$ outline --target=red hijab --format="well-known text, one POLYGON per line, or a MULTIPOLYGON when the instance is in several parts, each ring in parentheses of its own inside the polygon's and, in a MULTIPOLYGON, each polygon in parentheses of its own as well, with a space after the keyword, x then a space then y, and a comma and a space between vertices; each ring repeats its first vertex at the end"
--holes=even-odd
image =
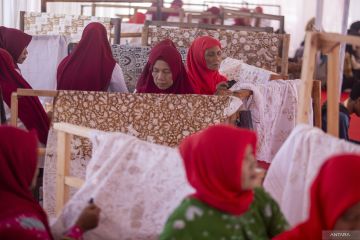
MULTIPOLYGON (((235 18, 234 21, 235 22, 234 25, 239 26, 251 26, 250 21, 251 21, 250 18, 242 17, 244 18, 235 18)), ((251 12, 250 9, 246 8, 242 8, 238 11, 246 13, 250 13, 251 12)))
MULTIPOLYGON (((46 145, 49 128, 50 123, 47 115, 38 98, 39 97, 21 97, 18 103, 19 117, 28 130, 34 129, 37 131, 40 141, 46 145)), ((0 84, 3 94, 4 100, 9 107, 11 106, 11 94, 17 91, 17 88, 21 88, 32 89, 31 87, 24 79, 16 70, 12 59, 8 52, 4 49, 0 49, 0 84)))
POLYGON ((17 63, 17 61, 20 56, 22 52, 29 44, 32 38, 33 37, 19 30, 0 26, 0 48, 2 48, 8 51, 12 57, 14 63, 16 68, 18 68, 17 63))
POLYGON ((137 12, 133 15, 132 15, 129 21, 129 23, 139 24, 143 24, 144 23, 146 19, 146 15, 145 14, 140 12, 137 12))
POLYGON ((141 75, 137 83, 136 91, 139 93, 149 93, 182 94, 191 94, 195 93, 194 88, 192 84, 189 80, 180 54, 171 40, 167 39, 158 43, 157 45, 153 47, 149 56, 149 59, 143 70, 141 75), (163 90, 159 89, 155 84, 152 74, 152 68, 158 59, 165 61, 169 66, 172 73, 173 80, 173 84, 170 88, 163 90))
MULTIPOLYGON (((0 167, 1 171, 0 178, 0 194, 1 198, 0 205, 0 220, 13 217, 20 214, 31 214, 36 216, 45 226, 50 236, 51 235, 46 214, 33 197, 30 188, 33 179, 37 168, 37 139, 35 131, 28 132, 9 126, 0 126, 0 139, 0 167)), ((18 239, 16 238, 11 238, 5 229, 0 229, 0 239, 18 239)))
POLYGON ((202 201, 215 208, 234 215, 240 215, 247 211, 253 200, 253 190, 243 190, 241 186, 241 181, 242 167, 246 146, 250 145, 256 150, 256 134, 251 131, 234 127, 229 125, 216 125, 194 134, 183 140, 179 147, 180 153, 184 162, 187 177, 189 182, 194 188, 196 192, 192 196, 202 201))
POLYGON ((322 230, 332 231, 338 218, 350 207, 360 202, 360 173, 360 155, 350 154, 345 154, 333 157, 326 161, 320 170, 318 175, 312 185, 310 192, 310 211, 308 220, 291 230, 277 236, 273 239, 280 240, 284 239, 292 240, 317 239, 322 240, 322 230))
POLYGON ((188 75, 193 84, 196 86, 198 94, 206 94, 211 95, 215 93, 217 84, 227 80, 224 76, 220 75, 219 71, 211 70, 207 68, 205 58, 205 51, 210 48, 217 46, 222 47, 219 41, 211 37, 207 36, 202 36, 194 40, 189 49, 187 57, 187 65, 188 75))
POLYGON ((105 27, 100 23, 93 22, 88 24, 84 29, 81 40, 73 52, 68 56, 62 60, 58 67, 57 74, 57 89, 62 90, 98 91, 107 91, 112 75, 113 70, 116 62, 113 57, 108 39, 107 38, 107 33, 105 27))

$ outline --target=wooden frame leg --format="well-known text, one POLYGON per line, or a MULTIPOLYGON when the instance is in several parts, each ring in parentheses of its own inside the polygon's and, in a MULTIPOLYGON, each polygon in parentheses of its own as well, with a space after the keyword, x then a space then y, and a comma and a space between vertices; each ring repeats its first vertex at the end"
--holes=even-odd
POLYGON ((65 177, 69 175, 69 170, 71 149, 70 147, 72 135, 59 130, 57 140, 57 162, 56 185, 56 206, 55 211, 57 216, 69 198, 69 187, 65 183, 65 177))
POLYGON ((327 82, 327 122, 327 132, 333 136, 338 137, 339 133, 339 106, 340 98, 339 73, 339 69, 340 63, 339 65, 340 44, 336 45, 328 55, 328 59, 327 82))
POLYGON ((310 107, 309 109, 310 104, 313 84, 313 79, 315 67, 315 60, 317 49, 317 37, 316 33, 306 33, 305 46, 303 63, 303 66, 309 66, 302 68, 301 76, 302 84, 300 88, 298 109, 297 116, 297 124, 302 123, 308 123, 310 114, 310 107))

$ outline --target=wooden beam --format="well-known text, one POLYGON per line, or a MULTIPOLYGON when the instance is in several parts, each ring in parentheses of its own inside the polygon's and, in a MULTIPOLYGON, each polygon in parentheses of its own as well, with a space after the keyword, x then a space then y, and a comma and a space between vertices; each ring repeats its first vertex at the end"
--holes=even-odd
POLYGON ((54 123, 53 128, 56 130, 70 134, 83 137, 88 138, 90 137, 90 133, 93 129, 88 128, 71 124, 62 122, 58 123, 54 123))
POLYGON ((305 39, 305 47, 304 52, 303 65, 301 73, 301 77, 302 83, 300 88, 299 97, 298 109, 297 116, 297 124, 302 123, 308 123, 310 114, 310 109, 309 109, 311 98, 311 94, 313 83, 313 79, 315 67, 315 60, 317 49, 317 34, 312 32, 307 32, 305 39))
POLYGON ((65 185, 65 177, 69 175, 69 169, 71 153, 71 141, 72 135, 65 132, 60 131, 58 132, 57 147, 57 153, 56 188, 56 202, 55 211, 57 216, 69 198, 69 187, 65 185))
POLYGON ((338 44, 328 55, 327 79, 327 132, 333 136, 338 137, 339 133, 339 104, 340 100, 339 71, 340 66, 339 62, 340 52, 340 45, 338 44))
POLYGON ((43 96, 52 97, 56 97, 58 93, 58 91, 52 90, 41 90, 27 89, 23 89, 19 88, 18 90, 17 88, 17 96, 43 96))
POLYGON ((313 104, 312 102, 313 108, 313 112, 314 126, 320 128, 322 127, 321 105, 321 81, 319 80, 314 80, 313 83, 312 92, 312 96, 313 104))
POLYGON ((78 189, 82 187, 84 183, 84 180, 76 177, 72 177, 66 176, 65 179, 65 184, 70 187, 73 187, 78 189))
POLYGON ((16 127, 17 127, 18 110, 18 96, 16 92, 13 92, 11 96, 11 114, 10 125, 16 127))

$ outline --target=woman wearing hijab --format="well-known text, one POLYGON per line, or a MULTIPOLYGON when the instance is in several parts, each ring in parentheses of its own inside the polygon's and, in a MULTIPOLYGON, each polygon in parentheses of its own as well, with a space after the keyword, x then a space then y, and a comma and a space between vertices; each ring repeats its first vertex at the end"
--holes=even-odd
POLYGON ((255 168, 256 166, 255 153, 257 137, 255 133, 251 131, 234 127, 229 125, 216 125, 188 137, 179 145, 179 150, 182 157, 188 181, 195 190, 195 193, 184 199, 182 203, 175 210, 169 218, 160 237, 161 240, 178 239, 268 239, 284 231, 287 224, 275 201, 260 188, 254 189, 256 178, 255 168))
POLYGON ((97 91, 113 91, 126 93, 128 92, 122 71, 120 67, 113 58, 105 27, 100 23, 93 22, 87 25, 84 30, 80 42, 72 53, 61 61, 58 67, 57 74, 57 90, 63 90, 97 91))
MULTIPOLYGON (((212 8, 208 8, 204 13, 206 14, 210 14, 215 17, 211 19, 211 24, 216 24, 216 23, 220 18, 220 8, 216 7, 210 7, 212 8)), ((203 18, 202 20, 201 18, 201 23, 208 24, 210 24, 208 18, 203 18)))
POLYGON ((172 41, 167 39, 162 41, 152 48, 148 61, 137 83, 136 92, 139 93, 162 93, 167 94, 171 93, 176 94, 191 94, 195 93, 192 83, 189 80, 180 54, 172 41))
POLYGON ((194 40, 189 49, 187 57, 187 67, 188 75, 191 81, 195 87, 198 94, 204 94, 211 95, 215 93, 217 85, 221 82, 225 82, 228 80, 218 72, 222 58, 221 45, 219 41, 211 37, 207 36, 202 36, 194 40))
MULTIPOLYGON (((39 97, 23 97, 18 100, 18 111, 19 117, 25 126, 28 130, 35 129, 37 132, 38 136, 41 143, 46 144, 49 128, 49 120, 47 115, 38 98, 39 97)), ((13 59, 7 51, 3 49, 0 49, 0 86, 2 90, 3 98, 8 107, 12 106, 11 105, 11 94, 17 91, 17 88, 33 89, 31 87, 24 79, 15 69, 15 66, 13 62, 13 59)))
MULTIPOLYGON (((28 240, 43 239, 41 240, 53 239, 45 212, 32 196, 31 187, 35 186, 37 175, 37 140, 36 133, 32 131, 28 132, 12 127, 4 126, 0 126, 0 136, 7 136, 0 138, 0 167, 1 171, 0 178, 0 194, 1 198, 0 205, 0 239, 5 240, 25 239, 28 240)), ((98 225, 100 209, 95 204, 91 203, 83 211, 73 227, 66 233, 63 239, 82 239, 83 232, 94 228, 98 225)))
POLYGON ((27 47, 29 44, 32 38, 31 36, 19 30, 0 26, 0 48, 2 48, 6 50, 11 56, 16 69, 19 69, 17 63, 22 64, 26 58, 28 53, 27 51, 27 47))
POLYGON ((276 240, 299 240, 308 239, 321 240, 323 231, 343 231, 360 230, 360 194, 359 187, 360 177, 359 173, 360 169, 360 155, 350 154, 345 154, 332 157, 324 163, 312 185, 310 192, 310 210, 308 219, 291 230, 283 233, 274 238, 276 240))

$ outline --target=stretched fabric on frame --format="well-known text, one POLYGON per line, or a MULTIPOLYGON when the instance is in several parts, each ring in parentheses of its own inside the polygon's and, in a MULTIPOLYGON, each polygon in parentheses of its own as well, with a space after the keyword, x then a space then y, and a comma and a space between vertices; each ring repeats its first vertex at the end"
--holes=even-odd
POLYGON ((275 33, 257 32, 244 31, 226 30, 214 30, 198 29, 194 28, 190 29, 167 27, 158 27, 150 26, 148 32, 148 43, 152 46, 165 39, 171 39, 177 47, 182 47, 189 48, 191 44, 197 37, 206 35, 211 36, 220 41, 223 49, 223 58, 229 57, 242 60, 246 63, 252 65, 272 71, 277 73, 277 63, 281 57, 280 53, 282 42, 284 35, 275 33))
MULTIPOLYGON (((151 49, 151 47, 145 46, 118 45, 112 45, 112 50, 113 56, 118 63, 121 67, 123 71, 126 84, 130 92, 132 92, 135 90, 137 81, 140 76, 142 71, 148 60, 151 49)), ((178 48, 183 60, 184 64, 185 64, 188 48, 178 48)))
POLYGON ((102 23, 105 27, 107 31, 110 40, 111 29, 112 30, 111 22, 111 18, 102 17, 74 15, 70 15, 51 13, 46 13, 26 12, 24 16, 24 32, 33 35, 63 35, 67 37, 72 41, 80 41, 83 30, 86 26, 88 24, 92 22, 98 22, 102 23))
MULTIPOLYGON (((149 142, 175 147, 186 136, 214 124, 224 122, 240 108, 242 101, 238 98, 227 96, 185 95, 161 94, 128 94, 97 92, 60 91, 55 101, 53 122, 64 122, 105 131, 125 133, 149 142)), ((55 215, 55 187, 56 165, 56 132, 50 130, 48 139, 44 175, 44 207, 51 218, 55 215)), ((71 145, 71 152, 72 158, 70 172, 72 176, 84 178, 86 167, 91 156, 91 143, 86 139, 75 137, 71 145)))

